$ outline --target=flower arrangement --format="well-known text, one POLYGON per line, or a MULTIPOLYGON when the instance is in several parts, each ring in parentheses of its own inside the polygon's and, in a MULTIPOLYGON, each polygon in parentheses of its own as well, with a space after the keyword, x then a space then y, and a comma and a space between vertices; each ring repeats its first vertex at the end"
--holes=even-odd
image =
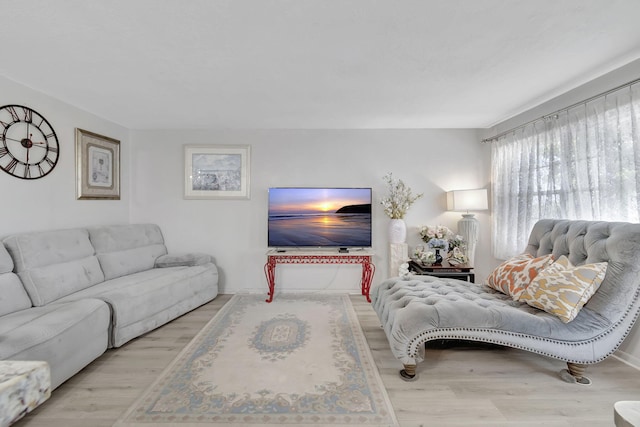
POLYGON ((420 230, 420 234, 423 241, 426 243, 433 239, 443 240, 447 240, 455 234, 447 227, 442 225, 434 226, 422 226, 420 230))
POLYGON ((465 249, 466 249, 466 243, 464 239, 461 235, 453 235, 453 237, 449 239, 448 244, 449 242, 449 250, 452 251, 456 249, 457 248, 461 251, 465 249))
POLYGON ((427 243, 428 247, 434 249, 441 249, 445 251, 446 253, 448 250, 448 240, 444 239, 432 238, 427 243))
POLYGON ((458 249, 457 253, 464 256, 463 250, 465 249, 465 242, 463 237, 454 233, 448 227, 441 225, 434 226, 424 226, 420 228, 420 235, 422 240, 432 249, 444 249, 445 253, 458 249))
POLYGON ((403 219, 410 206, 423 195, 422 193, 418 194, 413 194, 412 190, 400 179, 394 179, 391 173, 387 173, 383 178, 389 189, 389 195, 381 199, 381 204, 383 207, 385 214, 392 219, 403 219))
POLYGON ((414 252, 414 259, 420 263, 426 265, 430 265, 436 263, 436 257, 435 252, 431 251, 425 251, 424 247, 419 245, 414 252))
POLYGON ((464 264, 468 262, 468 258, 461 249, 460 247, 454 247, 448 259, 449 264, 454 265, 460 264, 464 264))

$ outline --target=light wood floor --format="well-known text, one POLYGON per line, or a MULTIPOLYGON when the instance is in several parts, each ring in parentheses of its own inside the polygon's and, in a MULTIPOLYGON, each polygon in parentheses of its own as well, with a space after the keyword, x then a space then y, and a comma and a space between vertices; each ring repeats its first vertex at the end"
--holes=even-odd
MULTIPOLYGON (((418 366, 419 380, 409 383, 402 381, 396 373, 402 366, 392 355, 375 313, 363 297, 355 294, 351 298, 401 426, 537 426, 566 427, 613 426, 613 404, 619 400, 640 400, 640 372, 613 357, 590 368, 586 374, 594 383, 587 386, 564 383, 556 374, 565 367, 565 363, 517 350, 501 348, 459 347, 444 349, 427 349, 427 360, 418 366)), ((180 351, 229 299, 231 295, 220 295, 213 301, 150 333, 114 350, 110 350, 54 391, 50 399, 14 426, 19 427, 92 427, 111 426, 116 420, 151 383, 180 351)), ((239 371, 239 375, 251 374, 239 371)))

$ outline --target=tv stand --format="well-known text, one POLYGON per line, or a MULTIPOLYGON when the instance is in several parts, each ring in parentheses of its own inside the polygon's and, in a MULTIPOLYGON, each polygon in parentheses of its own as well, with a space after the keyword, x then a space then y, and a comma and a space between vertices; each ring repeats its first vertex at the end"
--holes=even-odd
POLYGON ((356 253, 343 252, 341 248, 338 252, 320 251, 293 251, 283 252, 276 250, 271 250, 267 252, 267 261, 264 267, 265 274, 269 288, 268 293, 267 303, 272 302, 274 296, 275 286, 275 270, 277 264, 362 264, 361 289, 362 295, 366 298, 368 302, 371 302, 369 293, 373 276, 375 272, 375 266, 372 261, 373 252, 366 250, 359 251, 356 253))

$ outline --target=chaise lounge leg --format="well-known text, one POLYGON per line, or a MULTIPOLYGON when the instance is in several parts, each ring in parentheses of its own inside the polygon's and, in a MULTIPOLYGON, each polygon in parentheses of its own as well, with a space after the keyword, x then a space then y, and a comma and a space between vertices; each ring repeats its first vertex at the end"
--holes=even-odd
POLYGON ((588 378, 584 377, 584 372, 586 371, 587 365, 567 362, 567 366, 568 370, 564 370, 561 372, 561 376, 565 381, 570 382, 574 382, 579 384, 588 385, 592 383, 588 378))
POLYGON ((404 365, 404 369, 400 370, 399 374, 402 379, 406 381, 415 381, 417 378, 416 370, 416 366, 417 365, 414 364, 410 365, 404 365))

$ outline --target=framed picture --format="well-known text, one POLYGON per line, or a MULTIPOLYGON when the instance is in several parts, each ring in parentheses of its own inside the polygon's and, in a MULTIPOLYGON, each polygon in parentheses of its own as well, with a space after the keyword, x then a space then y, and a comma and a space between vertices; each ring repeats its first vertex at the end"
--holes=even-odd
POLYGON ((250 199, 250 146, 246 145, 184 145, 185 172, 185 190, 184 195, 185 199, 250 199))
POLYGON ((76 128, 75 138, 76 142, 76 165, 77 199, 105 199, 120 200, 120 141, 81 129, 76 128))

